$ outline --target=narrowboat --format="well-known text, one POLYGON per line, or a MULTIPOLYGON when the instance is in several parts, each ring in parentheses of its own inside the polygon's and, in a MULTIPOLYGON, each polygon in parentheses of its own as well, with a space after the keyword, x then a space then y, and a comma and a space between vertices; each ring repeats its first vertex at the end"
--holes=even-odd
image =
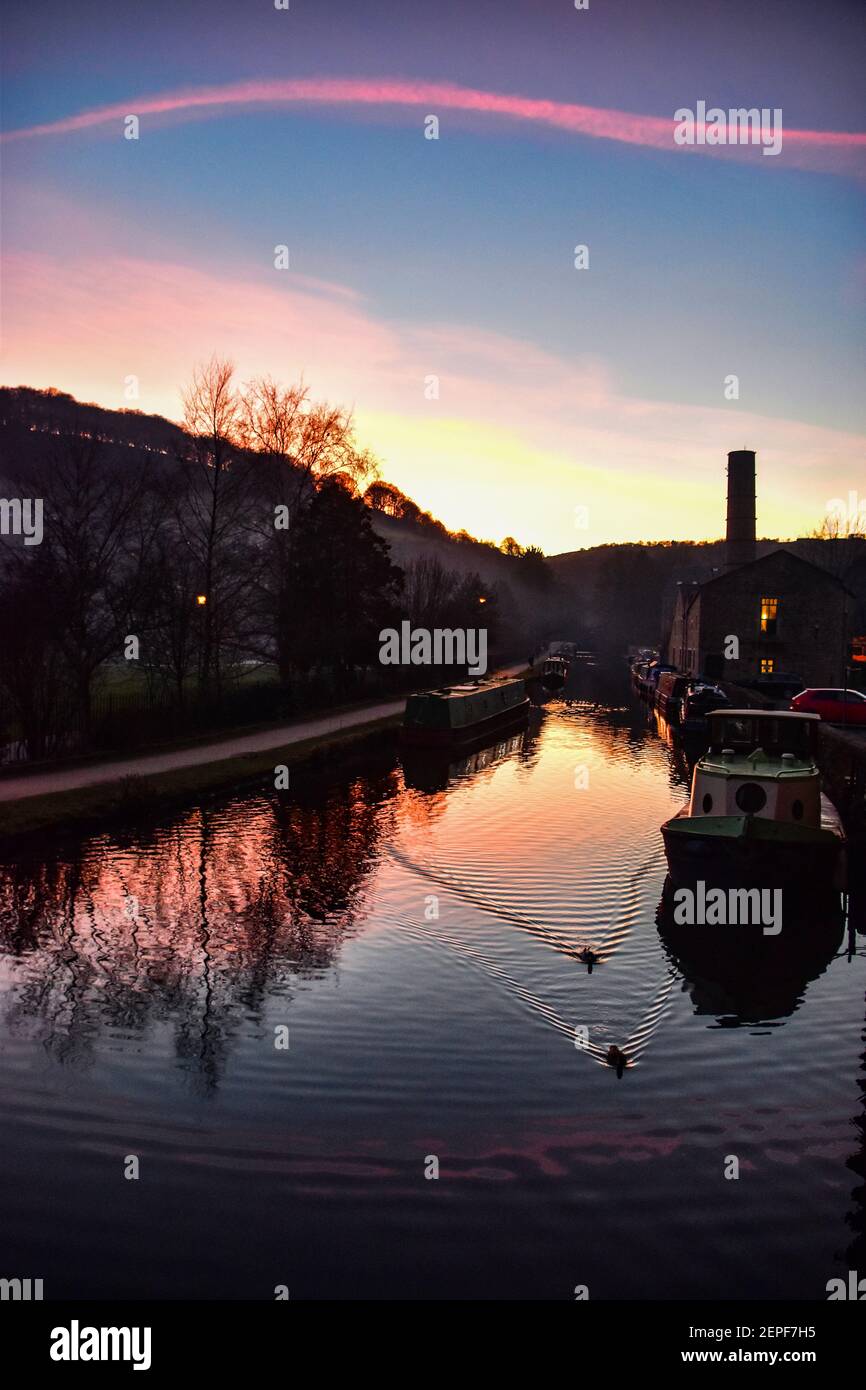
POLYGON ((784 711, 744 709, 718 709, 708 712, 710 746, 695 765, 689 804, 661 827, 671 879, 676 885, 693 886, 702 878, 715 886, 772 887, 800 883, 804 888, 841 880, 843 842, 839 823, 823 812, 817 756, 818 716, 784 711))
POLYGON ((731 701, 720 687, 699 681, 690 683, 682 700, 680 728, 682 734, 704 734, 707 730, 708 714, 716 709, 730 707, 731 701))
POLYGON ((530 706, 523 679, 492 678, 437 689, 412 695, 407 698, 401 733, 405 743, 418 746, 437 747, 454 747, 469 743, 489 733, 500 732, 518 727, 526 720, 530 706))
POLYGON ((676 673, 676 668, 670 664, 653 661, 648 665, 645 677, 641 683, 641 695, 652 704, 654 703, 656 689, 661 675, 665 673, 676 673))
POLYGON ((649 664, 647 660, 638 660, 633 662, 630 668, 630 673, 633 686, 638 693, 642 693, 649 664))
POLYGON ((659 675, 655 690, 654 703, 660 714, 671 724, 678 724, 681 718, 682 700, 690 684, 690 677, 674 671, 664 671, 659 675))
POLYGON ((569 666, 564 657, 557 653, 546 658, 542 664, 540 672, 540 679, 543 686, 549 690, 558 690, 563 688, 568 677, 569 666))

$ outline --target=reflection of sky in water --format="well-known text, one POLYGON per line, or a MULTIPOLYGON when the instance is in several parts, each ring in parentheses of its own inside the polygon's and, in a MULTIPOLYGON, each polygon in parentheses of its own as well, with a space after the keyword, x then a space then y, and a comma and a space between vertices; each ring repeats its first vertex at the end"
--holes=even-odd
POLYGON ((665 873, 658 826, 685 794, 671 751, 630 710, 553 702, 528 733, 451 768, 407 768, 408 789, 386 741, 340 774, 294 773, 291 795, 244 794, 179 813, 146 831, 100 836, 6 868, 1 879, 4 1175, 17 1199, 0 1213, 17 1265, 42 1270, 47 1292, 266 1297, 281 1279, 298 1295, 564 1296, 580 1281, 602 1296, 732 1296, 726 1292, 820 1297, 852 1237, 848 1228, 863 1013, 862 958, 795 962, 770 1014, 736 1015, 737 1002, 681 975, 661 945, 655 919, 665 873), (613 1042, 637 1062, 621 1080, 599 1061, 613 1042), (123 1154, 142 1155, 142 1181, 127 1185, 118 1177, 123 1154), (725 1154, 739 1154, 743 1176, 737 1185, 721 1178, 725 1154), (423 1158, 439 1155, 440 1182, 423 1180, 423 1158), (274 1028, 290 1026, 289 1052, 274 1048, 274 1028), (662 1270, 651 1252, 663 1233, 667 1256, 662 1270), (575 1048, 573 1028, 587 1028, 590 1047, 575 1048))

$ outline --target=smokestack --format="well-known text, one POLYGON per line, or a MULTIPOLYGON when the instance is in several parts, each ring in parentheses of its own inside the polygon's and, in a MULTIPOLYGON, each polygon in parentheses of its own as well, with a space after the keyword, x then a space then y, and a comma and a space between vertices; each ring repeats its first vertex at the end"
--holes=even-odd
POLYGON ((736 450, 728 453, 727 496, 726 568, 730 569, 754 561, 756 557, 755 461, 755 452, 750 450, 736 450))

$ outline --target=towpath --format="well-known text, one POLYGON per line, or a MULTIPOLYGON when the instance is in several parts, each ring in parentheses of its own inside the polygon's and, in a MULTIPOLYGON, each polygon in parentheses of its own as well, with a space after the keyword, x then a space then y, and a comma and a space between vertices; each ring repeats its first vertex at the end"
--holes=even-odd
MULTIPOLYGON (((275 750, 298 743, 328 737, 340 731, 359 729, 387 718, 397 717, 404 709, 405 697, 361 706, 316 718, 309 718, 245 734, 232 734, 217 740, 151 754, 50 769, 25 774, 0 776, 0 803, 20 801, 33 797, 58 794, 119 781, 130 776, 146 778, 181 769, 222 762, 236 757, 275 750)), ((515 675, 526 668, 520 664, 497 670, 496 675, 515 675)))

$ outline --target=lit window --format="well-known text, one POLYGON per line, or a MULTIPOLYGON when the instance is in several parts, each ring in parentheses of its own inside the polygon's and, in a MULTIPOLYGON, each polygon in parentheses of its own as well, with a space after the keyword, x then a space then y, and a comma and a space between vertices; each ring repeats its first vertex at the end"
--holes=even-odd
POLYGON ((778 599, 774 598, 763 597, 761 601, 760 616, 760 629, 762 633, 771 636, 776 634, 778 610, 778 599))
POLYGON ((775 664, 775 660, 772 658, 761 659, 761 675, 774 673, 775 664))

